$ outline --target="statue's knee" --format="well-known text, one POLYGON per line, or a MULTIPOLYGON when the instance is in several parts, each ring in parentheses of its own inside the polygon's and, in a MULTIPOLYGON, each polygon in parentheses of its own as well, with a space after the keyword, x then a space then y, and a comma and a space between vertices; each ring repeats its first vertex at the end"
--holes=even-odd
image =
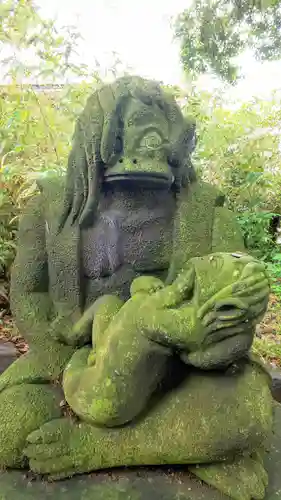
POLYGON ((122 411, 121 413, 118 408, 110 400, 104 399, 95 400, 92 405, 90 419, 91 423, 99 426, 106 427, 112 427, 119 426, 125 424, 128 420, 122 411))
POLYGON ((26 384, 11 387, 3 391, 0 395, 0 467, 10 467, 21 466, 23 460, 22 451, 25 446, 27 436, 43 424, 54 418, 58 418, 61 416, 60 401, 60 396, 51 386, 26 384))

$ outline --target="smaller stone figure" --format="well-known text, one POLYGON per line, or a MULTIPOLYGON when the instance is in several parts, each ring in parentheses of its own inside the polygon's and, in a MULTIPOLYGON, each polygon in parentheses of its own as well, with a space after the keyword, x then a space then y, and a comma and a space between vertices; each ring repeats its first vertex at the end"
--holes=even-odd
MULTIPOLYGON (((92 341, 93 348, 85 347, 75 353, 64 371, 63 386, 66 399, 73 410, 83 420, 102 426, 117 426, 127 423, 140 414, 164 377, 172 351, 177 352, 187 364, 210 369, 213 362, 217 369, 221 359, 221 367, 227 366, 228 360, 223 361, 223 339, 228 328, 228 339, 238 320, 240 324, 246 314, 244 297, 252 309, 253 315, 257 322, 264 309, 259 302, 259 293, 267 282, 264 266, 247 254, 214 253, 207 256, 192 258, 187 267, 171 285, 165 288, 164 283, 158 278, 147 276, 136 278, 131 285, 131 298, 126 303, 116 296, 112 295, 103 296, 94 303, 95 312, 92 341), (218 314, 212 313, 214 305, 218 314), (208 346, 207 355, 203 348, 208 346)), ((74 330, 74 334, 83 328, 80 321, 74 330)), ((244 326, 240 328, 243 336, 244 326)), ((75 340, 80 341, 76 334, 75 340)))

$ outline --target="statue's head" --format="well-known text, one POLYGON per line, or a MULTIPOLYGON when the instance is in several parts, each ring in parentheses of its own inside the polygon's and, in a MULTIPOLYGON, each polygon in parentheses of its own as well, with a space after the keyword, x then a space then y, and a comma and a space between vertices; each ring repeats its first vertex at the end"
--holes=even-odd
POLYGON ((195 125, 185 120, 173 97, 167 95, 156 82, 132 76, 118 78, 114 83, 102 86, 93 93, 77 121, 73 139, 73 146, 68 163, 64 219, 71 216, 71 223, 78 221, 80 225, 86 224, 97 208, 100 191, 108 186, 137 189, 142 188, 178 191, 195 177, 190 160, 190 155, 194 146, 195 125))

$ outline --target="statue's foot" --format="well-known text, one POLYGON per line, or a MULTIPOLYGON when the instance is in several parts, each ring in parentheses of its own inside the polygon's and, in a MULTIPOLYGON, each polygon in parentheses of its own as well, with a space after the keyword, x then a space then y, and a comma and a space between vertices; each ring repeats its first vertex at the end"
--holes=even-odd
POLYGON ((265 490, 268 484, 268 477, 262 462, 258 455, 253 455, 250 457, 243 457, 231 463, 219 463, 207 465, 201 465, 189 467, 190 471, 203 481, 214 487, 234 500, 263 500, 265 496, 265 490))
POLYGON ((53 481, 67 478, 77 474, 85 473, 96 470, 106 468, 110 468, 114 462, 114 455, 112 458, 112 463, 106 461, 107 450, 109 449, 107 437, 108 430, 100 429, 84 423, 77 424, 69 418, 59 418, 49 422, 30 434, 27 439, 27 445, 24 451, 29 460, 29 468, 36 474, 47 475, 49 479, 53 481))
POLYGON ((26 442, 27 436, 46 422, 61 415, 61 410, 60 405, 61 397, 53 387, 47 384, 40 385, 32 384, 24 384, 8 388, 0 394, 0 468, 20 468, 26 466, 26 459, 23 452, 26 442))

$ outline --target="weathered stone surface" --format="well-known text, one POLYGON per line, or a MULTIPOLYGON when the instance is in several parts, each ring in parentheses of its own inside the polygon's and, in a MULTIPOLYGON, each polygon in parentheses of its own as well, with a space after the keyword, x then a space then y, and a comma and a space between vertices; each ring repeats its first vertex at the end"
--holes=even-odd
POLYGON ((0 341, 0 374, 3 373, 10 364, 17 359, 17 352, 15 346, 10 342, 8 342, 0 341))
MULTIPOLYGON (((184 500, 230 500, 226 496, 200 482, 183 469, 171 470, 156 469, 152 470, 143 468, 132 470, 115 470, 109 473, 97 473, 86 476, 77 476, 69 480, 52 483, 44 482, 39 480, 31 481, 25 477, 22 471, 3 472, 0 476, 0 500, 47 500, 51 499, 60 500, 184 500)), ((266 467, 269 472, 270 483, 265 500, 281 500, 281 405, 276 407, 275 432, 270 451, 266 459, 266 467)))

